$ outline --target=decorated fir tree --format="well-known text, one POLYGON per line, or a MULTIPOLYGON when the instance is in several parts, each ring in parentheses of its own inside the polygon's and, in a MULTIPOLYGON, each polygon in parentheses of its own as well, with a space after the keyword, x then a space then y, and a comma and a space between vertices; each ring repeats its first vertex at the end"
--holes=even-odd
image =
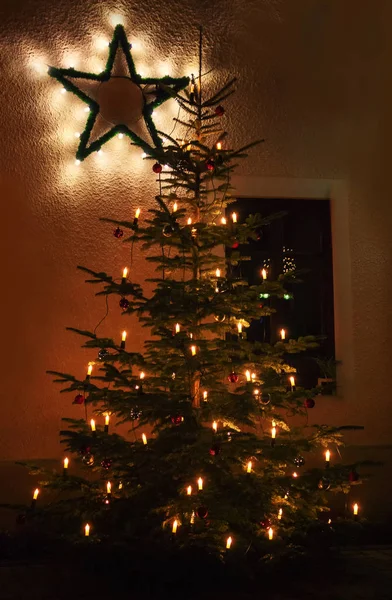
POLYGON ((273 304, 260 306, 260 297, 283 298, 296 272, 285 272, 275 281, 260 268, 260 282, 252 286, 238 276, 238 265, 246 259, 246 246, 267 222, 257 214, 244 219, 230 210, 232 188, 229 181, 238 161, 259 142, 234 150, 224 129, 224 102, 233 92, 234 80, 212 93, 203 82, 200 51, 200 71, 181 92, 160 81, 156 93, 175 96, 181 115, 176 120, 182 139, 158 132, 160 143, 155 145, 133 138, 144 149, 157 177, 157 194, 147 215, 138 211, 129 221, 110 217, 102 220, 115 226, 114 235, 135 252, 146 253, 145 260, 153 264, 157 275, 148 281, 153 291, 146 294, 130 264, 121 277, 81 267, 101 295, 116 297, 124 319, 124 333, 114 332, 113 339, 99 337, 96 333, 75 329, 92 355, 86 377, 52 372, 81 407, 83 419, 64 419, 66 427, 61 433, 65 449, 64 469, 42 474, 41 493, 29 516, 38 517, 54 535, 122 543, 137 548, 142 543, 151 547, 192 548, 226 559, 234 554, 243 557, 250 553, 260 558, 279 555, 294 543, 299 544, 327 506, 326 490, 339 491, 347 489, 349 467, 328 464, 308 470, 303 457, 315 451, 321 460, 327 450, 342 443, 342 428, 324 426, 299 426, 319 390, 296 387, 296 372, 289 362, 291 356, 317 346, 317 338, 282 339, 274 343, 247 341, 247 330, 253 320, 271 314, 273 304), (143 354, 134 351, 131 331, 127 330, 127 316, 136 314, 147 335, 143 354), (121 437, 114 427, 119 423, 128 425, 129 433, 121 437))

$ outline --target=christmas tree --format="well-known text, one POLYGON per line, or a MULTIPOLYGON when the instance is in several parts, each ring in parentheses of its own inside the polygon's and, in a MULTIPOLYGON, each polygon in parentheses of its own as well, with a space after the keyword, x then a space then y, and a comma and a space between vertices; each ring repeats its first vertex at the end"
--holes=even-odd
POLYGON ((162 143, 155 146, 138 140, 157 177, 157 197, 147 216, 137 211, 131 220, 102 219, 115 227, 114 236, 130 246, 131 254, 144 251, 146 260, 155 266, 156 277, 147 281, 153 292, 146 294, 129 264, 120 277, 80 266, 90 282, 99 286, 98 296, 115 296, 124 316, 124 333, 115 333, 112 339, 99 337, 96 332, 73 329, 84 338, 84 347, 91 350, 91 361, 83 378, 51 371, 84 412, 82 419, 63 419, 67 426, 61 433, 66 452, 62 470, 45 473, 28 515, 42 520, 54 535, 118 542, 137 548, 142 544, 159 548, 194 549, 225 561, 235 554, 242 557, 251 554, 259 558, 283 555, 294 544, 300 545, 327 506, 326 491, 347 491, 350 466, 330 465, 330 447, 342 444, 342 427, 302 426, 319 390, 298 388, 290 356, 317 347, 317 337, 287 339, 284 331, 276 344, 247 340, 247 330, 254 319, 272 314, 274 298, 284 298, 297 273, 288 270, 274 281, 261 264, 259 284, 250 286, 241 276, 239 265, 247 259, 246 246, 269 221, 256 214, 243 219, 229 208, 233 200, 230 180, 237 163, 258 145, 258 141, 234 150, 224 129, 224 102, 232 95, 235 81, 230 81, 217 91, 208 90, 203 76, 200 44, 199 73, 184 91, 174 91, 162 81, 159 88, 176 99, 181 115, 175 121, 182 130, 181 139, 158 131, 162 143), (143 354, 133 351, 132 336, 126 325, 128 315, 136 315, 148 334, 143 354), (318 453, 320 467, 307 470, 303 454, 318 453), (130 433, 123 436, 116 432, 114 424, 127 424, 130 433), (53 490, 59 493, 46 505, 41 498, 53 490), (260 299, 270 298, 271 304, 262 303, 260 299))

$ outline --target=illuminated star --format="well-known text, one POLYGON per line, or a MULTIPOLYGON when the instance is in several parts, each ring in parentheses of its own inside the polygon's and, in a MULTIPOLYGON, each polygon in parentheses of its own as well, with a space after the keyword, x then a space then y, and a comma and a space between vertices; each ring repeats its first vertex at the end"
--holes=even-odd
POLYGON ((65 68, 49 67, 48 74, 60 82, 66 90, 74 94, 87 105, 89 112, 84 131, 80 134, 80 140, 76 155, 77 160, 82 161, 93 152, 101 150, 102 145, 118 134, 125 134, 137 145, 141 146, 147 154, 152 145, 135 132, 133 127, 139 119, 143 119, 154 146, 158 148, 162 147, 162 142, 152 118, 153 110, 169 99, 175 97, 177 93, 188 85, 189 77, 174 78, 167 75, 163 78, 143 77, 137 72, 131 54, 131 45, 128 41, 123 25, 117 25, 114 31, 113 38, 109 45, 109 52, 105 70, 98 74, 79 71, 73 68, 65 68), (119 76, 112 73, 119 48, 124 53, 128 74, 119 76), (93 98, 81 88, 82 80, 84 84, 91 82, 96 82, 100 83, 93 98), (105 115, 111 101, 117 105, 117 115, 115 121, 105 115), (94 126, 97 130, 97 117, 100 117, 101 125, 105 123, 105 131, 94 139, 94 126))

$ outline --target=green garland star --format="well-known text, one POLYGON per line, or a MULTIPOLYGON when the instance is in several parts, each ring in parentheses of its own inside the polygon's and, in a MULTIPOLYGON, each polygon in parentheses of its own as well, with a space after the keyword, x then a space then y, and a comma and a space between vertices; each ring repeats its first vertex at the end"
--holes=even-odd
POLYGON ((148 154, 152 147, 124 124, 118 124, 114 126, 107 132, 94 141, 90 143, 90 136, 100 110, 99 103, 79 88, 76 82, 70 81, 80 79, 105 82, 110 79, 117 51, 121 47, 125 57, 131 81, 140 87, 142 85, 156 85, 155 99, 150 103, 144 103, 142 114, 152 140, 156 147, 161 148, 162 142, 152 118, 153 110, 185 88, 189 83, 189 77, 175 78, 168 76, 162 78, 144 77, 137 73, 131 54, 131 45, 128 41, 123 25, 117 25, 114 31, 113 37, 109 45, 109 52, 105 70, 99 74, 78 71, 73 68, 63 68, 49 67, 48 73, 62 84, 66 90, 74 94, 89 106, 90 113, 87 119, 84 131, 80 134, 80 141, 76 156, 78 160, 82 161, 92 153, 101 149, 102 145, 118 134, 122 133, 129 136, 134 143, 143 148, 148 154))

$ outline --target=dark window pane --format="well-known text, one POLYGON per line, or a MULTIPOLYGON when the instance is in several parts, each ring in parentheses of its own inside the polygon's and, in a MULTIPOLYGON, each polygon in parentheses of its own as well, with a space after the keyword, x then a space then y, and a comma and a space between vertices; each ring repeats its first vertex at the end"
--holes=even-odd
POLYGON ((270 317, 254 321, 248 331, 248 339, 272 342, 277 342, 279 329, 285 328, 290 336, 295 338, 306 335, 321 335, 326 338, 321 341, 318 349, 301 355, 288 357, 288 361, 298 369, 298 383, 306 387, 310 387, 316 384, 319 370, 311 355, 326 359, 334 357, 334 328, 332 254, 331 239, 330 204, 328 200, 240 198, 236 203, 230 205, 228 212, 236 211, 241 221, 251 214, 259 213, 265 217, 281 212, 286 213, 263 228, 257 241, 252 241, 250 245, 239 249, 252 259, 241 264, 237 273, 253 284, 261 281, 261 268, 267 268, 269 277, 276 279, 280 273, 294 269, 302 272, 298 277, 302 282, 288 287, 290 298, 285 300, 261 299, 261 302, 270 302, 277 312, 270 317))

